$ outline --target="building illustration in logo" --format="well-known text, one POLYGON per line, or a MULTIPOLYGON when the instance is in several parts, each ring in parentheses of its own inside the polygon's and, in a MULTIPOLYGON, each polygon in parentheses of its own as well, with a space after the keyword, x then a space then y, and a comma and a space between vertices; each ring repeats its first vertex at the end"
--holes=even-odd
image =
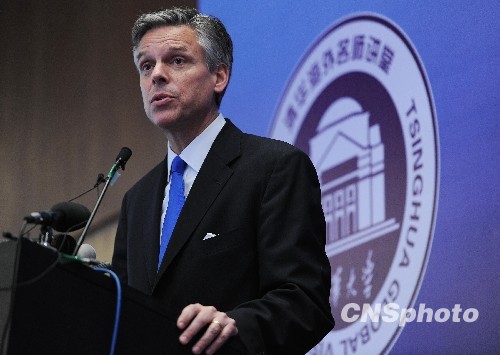
POLYGON ((381 237, 399 228, 399 224, 394 218, 386 219, 385 208, 384 147, 381 137, 379 124, 369 125, 370 113, 364 111, 357 101, 349 97, 342 97, 333 102, 321 118, 315 136, 310 139, 310 154, 319 176, 323 192, 322 201, 327 227, 327 255, 331 257, 374 239, 381 237))
POLYGON ((433 236, 439 176, 439 154, 436 118, 429 84, 418 54, 405 34, 390 20, 376 14, 354 14, 334 24, 318 37, 306 52, 292 76, 277 107, 269 137, 287 141, 307 153, 315 166, 320 183, 322 204, 326 225, 326 253, 330 261, 331 271, 330 305, 336 323, 334 328, 309 354, 384 354, 388 352, 403 329, 397 323, 346 321, 343 311, 347 304, 365 305, 396 303, 401 308, 413 307, 424 274, 433 236))

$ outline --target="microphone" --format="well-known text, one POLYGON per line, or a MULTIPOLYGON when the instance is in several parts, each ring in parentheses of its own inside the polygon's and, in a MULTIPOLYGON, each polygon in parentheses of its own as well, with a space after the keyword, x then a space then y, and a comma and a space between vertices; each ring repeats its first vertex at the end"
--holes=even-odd
MULTIPOLYGON (((96 258, 96 252, 94 248, 89 244, 82 244, 78 251, 76 256, 83 259, 88 259, 95 260, 96 258)), ((76 243, 75 241, 75 245, 76 247, 76 243)))
POLYGON ((85 263, 94 267, 99 267, 109 269, 111 269, 111 263, 107 262, 104 262, 96 260, 96 252, 94 248, 89 244, 82 244, 78 251, 77 255, 76 256, 81 262, 85 263))
POLYGON ((131 148, 126 147, 122 147, 122 148, 117 156, 113 165, 107 176, 105 185, 96 203, 92 212, 85 225, 85 227, 79 239, 78 239, 76 247, 72 255, 77 255, 78 252, 84 241, 89 228, 92 222, 99 207, 106 192, 113 180, 116 180, 114 175, 119 176, 118 171, 120 169, 125 170, 125 165, 132 154, 131 148))
POLYGON ((116 163, 115 163, 117 167, 123 169, 121 170, 125 170, 125 166, 130 157, 131 157, 132 153, 131 149, 127 147, 122 147, 120 151, 115 160, 116 160, 116 163))
POLYGON ((83 227, 89 218, 90 216, 90 211, 84 206, 80 204, 71 202, 64 202, 53 205, 49 211, 34 212, 29 215, 24 217, 24 220, 28 223, 38 224, 51 227, 57 231, 62 232, 68 232, 77 230, 83 227))
POLYGON ((96 260, 96 252, 94 248, 89 244, 82 244, 78 251, 76 255, 62 254, 61 255, 62 258, 71 261, 77 261, 93 268, 100 267, 98 268, 112 269, 112 264, 109 262, 105 262, 96 260))

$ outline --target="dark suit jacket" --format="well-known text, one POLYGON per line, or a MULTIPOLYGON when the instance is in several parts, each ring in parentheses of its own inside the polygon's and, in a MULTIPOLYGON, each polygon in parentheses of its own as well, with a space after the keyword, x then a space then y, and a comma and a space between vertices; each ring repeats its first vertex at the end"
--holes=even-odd
POLYGON ((161 208, 167 177, 166 159, 150 172, 128 191, 124 198, 115 244, 113 268, 122 280, 131 286, 160 299, 177 314, 188 304, 195 303, 214 306, 236 320, 240 338, 250 353, 301 354, 310 349, 332 329, 334 324, 329 305, 330 265, 325 253, 325 223, 320 200, 320 188, 315 169, 306 154, 286 143, 246 134, 245 135, 228 120, 210 150, 193 184, 175 228, 159 271, 157 267, 159 249, 161 208), (214 233, 215 237, 203 240, 207 233, 214 233))

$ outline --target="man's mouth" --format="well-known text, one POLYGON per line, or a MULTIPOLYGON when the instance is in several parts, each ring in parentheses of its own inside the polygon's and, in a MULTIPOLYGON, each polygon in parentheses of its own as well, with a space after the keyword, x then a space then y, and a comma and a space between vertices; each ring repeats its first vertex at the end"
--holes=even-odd
POLYGON ((150 102, 151 103, 154 105, 162 105, 168 102, 173 98, 172 96, 165 93, 158 93, 153 96, 150 102))

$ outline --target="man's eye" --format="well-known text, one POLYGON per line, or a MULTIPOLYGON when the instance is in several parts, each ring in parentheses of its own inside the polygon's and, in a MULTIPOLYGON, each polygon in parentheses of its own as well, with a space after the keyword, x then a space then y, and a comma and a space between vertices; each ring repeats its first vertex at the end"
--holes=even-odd
POLYGON ((140 68, 142 72, 148 71, 152 69, 152 65, 148 63, 143 63, 145 64, 142 64, 140 68))
POLYGON ((184 63, 184 59, 179 57, 175 57, 177 58, 174 58, 173 63, 177 65, 183 64, 184 63))

